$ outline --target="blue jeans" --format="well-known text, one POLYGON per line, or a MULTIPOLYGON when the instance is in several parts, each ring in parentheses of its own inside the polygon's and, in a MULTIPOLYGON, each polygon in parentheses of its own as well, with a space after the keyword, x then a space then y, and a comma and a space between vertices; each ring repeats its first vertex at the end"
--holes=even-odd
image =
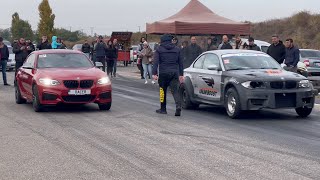
POLYGON ((2 71, 3 81, 4 84, 7 84, 6 70, 7 68, 7 60, 1 60, 2 71))
POLYGON ((144 77, 146 81, 148 78, 148 73, 151 78, 152 74, 152 64, 142 64, 144 72, 144 77))

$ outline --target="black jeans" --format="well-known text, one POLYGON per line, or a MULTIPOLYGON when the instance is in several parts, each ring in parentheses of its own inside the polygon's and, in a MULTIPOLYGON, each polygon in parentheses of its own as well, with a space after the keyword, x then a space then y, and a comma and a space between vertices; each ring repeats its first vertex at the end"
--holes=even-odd
POLYGON ((142 78, 144 78, 144 71, 142 65, 143 64, 138 64, 137 66, 140 71, 141 77, 142 78))
POLYGON ((179 90, 180 83, 179 80, 179 75, 176 73, 164 73, 166 74, 160 73, 159 77, 160 95, 161 110, 166 110, 166 106, 167 90, 169 86, 170 88, 172 93, 176 104, 176 108, 181 108, 181 100, 179 90))
POLYGON ((109 77, 110 74, 110 72, 112 76, 114 65, 114 59, 107 59, 107 73, 109 77))
POLYGON ((105 73, 106 69, 106 58, 104 57, 96 57, 96 61, 99 62, 101 62, 103 65, 103 70, 105 73))
POLYGON ((1 66, 2 70, 3 82, 5 84, 7 84, 6 67, 7 69, 7 60, 0 60, 1 64, 0 64, 2 67, 1 66))
POLYGON ((19 68, 23 66, 23 62, 18 62, 20 61, 16 62, 15 67, 15 75, 16 75, 19 69, 19 68))

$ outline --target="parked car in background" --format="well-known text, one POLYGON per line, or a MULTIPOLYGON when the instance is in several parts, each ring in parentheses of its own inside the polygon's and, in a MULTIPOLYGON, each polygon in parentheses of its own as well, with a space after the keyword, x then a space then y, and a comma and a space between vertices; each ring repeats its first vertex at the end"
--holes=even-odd
POLYGON ((7 41, 8 40, 4 40, 3 43, 8 46, 11 46, 11 42, 7 41))
POLYGON ((72 49, 78 51, 82 52, 82 44, 75 44, 72 49))
POLYGON ((308 78, 316 89, 320 90, 320 52, 319 50, 307 49, 300 49, 300 62, 304 63, 306 65, 308 73, 308 78))
POLYGON ((288 108, 295 109, 298 115, 302 117, 306 117, 310 115, 314 106, 315 96, 319 91, 315 90, 307 78, 299 74, 283 70, 279 64, 271 57, 263 52, 243 50, 218 50, 206 52, 199 56, 190 67, 184 70, 185 81, 181 86, 180 92, 182 99, 182 106, 187 109, 192 108, 196 108, 201 104, 205 104, 222 106, 226 108, 228 116, 232 118, 238 118, 242 111, 251 110, 259 110, 265 108, 275 109, 288 108))
MULTIPOLYGON (((5 70, 9 71, 13 71, 15 68, 15 63, 16 65, 15 59, 15 55, 12 50, 14 49, 9 45, 7 45, 7 46, 9 50, 9 58, 7 64, 7 69, 5 70)), ((0 71, 2 68, 2 66, 0 66, 0 71)))
MULTIPOLYGON (((260 48, 262 52, 266 53, 268 49, 271 44, 267 42, 259 40, 255 40, 254 43, 260 48)), ((242 42, 247 44, 248 46, 249 44, 249 43, 248 39, 243 38, 242 41, 242 42)))
POLYGON ((131 62, 137 62, 138 56, 138 47, 140 46, 131 46, 130 53, 130 58, 131 62))

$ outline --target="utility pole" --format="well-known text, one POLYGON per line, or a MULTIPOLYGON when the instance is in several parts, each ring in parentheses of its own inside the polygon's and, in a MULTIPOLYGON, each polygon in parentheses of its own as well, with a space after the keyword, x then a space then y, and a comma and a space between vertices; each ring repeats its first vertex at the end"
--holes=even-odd
POLYGON ((91 31, 91 35, 93 38, 93 35, 94 27, 90 27, 91 31))
POLYGON ((72 28, 73 27, 69 26, 69 30, 71 33, 72 28))
POLYGON ((139 33, 141 33, 141 28, 140 30, 141 26, 138 26, 139 30, 139 33))

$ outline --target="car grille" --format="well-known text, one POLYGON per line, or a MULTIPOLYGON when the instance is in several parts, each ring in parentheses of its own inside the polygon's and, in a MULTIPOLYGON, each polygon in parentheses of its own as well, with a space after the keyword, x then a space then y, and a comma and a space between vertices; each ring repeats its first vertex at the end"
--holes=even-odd
POLYGON ((90 102, 94 100, 95 96, 89 95, 84 95, 80 96, 64 96, 62 97, 65 102, 73 103, 84 102, 90 102))
POLYGON ((93 85, 94 81, 92 80, 81 80, 80 83, 80 87, 83 88, 91 88, 93 85))
POLYGON ((76 80, 67 80, 63 81, 65 87, 68 88, 73 89, 74 88, 78 88, 79 86, 79 82, 76 80))
POLYGON ((277 81, 273 82, 270 82, 270 87, 273 89, 293 89, 297 88, 297 82, 295 81, 277 81))
POLYGON ((71 89, 79 88, 79 86, 84 89, 91 88, 93 86, 94 82, 93 80, 81 80, 80 82, 77 80, 67 80, 63 81, 65 87, 71 89))

